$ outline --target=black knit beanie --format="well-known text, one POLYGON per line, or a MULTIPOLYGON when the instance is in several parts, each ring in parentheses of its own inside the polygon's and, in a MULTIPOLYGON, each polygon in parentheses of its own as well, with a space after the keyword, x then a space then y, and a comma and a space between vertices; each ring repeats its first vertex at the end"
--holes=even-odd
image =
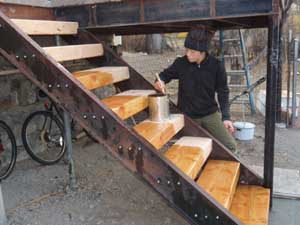
POLYGON ((194 27, 196 28, 192 28, 190 32, 188 34, 185 40, 184 46, 187 48, 194 50, 203 52, 204 51, 208 51, 211 39, 213 34, 212 33, 212 32, 207 30, 202 27, 194 27))

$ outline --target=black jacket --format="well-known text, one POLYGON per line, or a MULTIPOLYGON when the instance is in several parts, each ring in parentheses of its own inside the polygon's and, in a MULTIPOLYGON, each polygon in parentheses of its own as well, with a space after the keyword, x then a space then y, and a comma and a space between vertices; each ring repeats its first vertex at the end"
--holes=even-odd
POLYGON ((215 57, 208 55, 204 61, 199 65, 196 63, 190 63, 186 56, 177 58, 171 66, 159 74, 160 78, 166 83, 170 82, 173 79, 179 79, 178 106, 181 111, 192 118, 200 118, 209 115, 218 111, 218 105, 215 99, 215 93, 217 93, 219 103, 222 114, 222 120, 230 120, 229 105, 229 89, 227 83, 227 77, 224 66, 215 57))

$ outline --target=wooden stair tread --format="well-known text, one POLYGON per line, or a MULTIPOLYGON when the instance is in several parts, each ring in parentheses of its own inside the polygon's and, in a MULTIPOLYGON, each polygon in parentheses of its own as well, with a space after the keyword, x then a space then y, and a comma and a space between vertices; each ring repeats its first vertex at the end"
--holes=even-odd
MULTIPOLYGON (((135 96, 130 95, 126 95, 125 91, 123 96, 121 92, 119 95, 112 96, 104 99, 101 101, 106 105, 123 120, 128 118, 142 111, 148 107, 148 99, 147 95, 143 94, 146 92, 144 90, 140 90, 140 94, 139 92, 135 92, 135 96)), ((150 91, 152 92, 148 92, 149 94, 154 93, 156 92, 154 91, 150 91)))
POLYGON ((268 225, 269 215, 270 194, 270 190, 259 186, 239 185, 236 190, 236 193, 233 199, 231 209, 230 207, 230 212, 240 220, 246 225, 268 225))
POLYGON ((78 29, 78 25, 79 26, 77 22, 56 21, 46 20, 39 20, 19 19, 12 19, 12 23, 13 22, 24 32, 29 35, 72 35, 77 34, 78 29))
POLYGON ((234 196, 238 180, 239 180, 240 168, 240 163, 232 161, 213 160, 209 160, 201 174, 197 182, 199 186, 200 186, 213 197, 222 205, 226 208, 229 209, 231 205, 233 197, 234 196))
POLYGON ((90 90, 91 90, 109 85, 115 83, 125 80, 129 79, 129 71, 128 67, 100 67, 102 68, 97 68, 86 70, 78 71, 73 73, 73 74, 84 86, 90 90))
POLYGON ((142 136, 157 149, 159 149, 165 144, 174 136, 184 127, 184 116, 181 114, 174 114, 172 115, 171 115, 169 120, 162 122, 155 122, 148 120, 146 120, 139 124, 134 127, 134 130, 140 134, 142 136))
POLYGON ((81 45, 73 45, 63 46, 45 47, 43 48, 46 52, 49 55, 59 62, 66 61, 95 57, 104 55, 103 54, 103 48, 102 44, 85 44, 81 45))
POLYGON ((202 167, 206 161, 212 150, 212 139, 208 138, 196 137, 183 137, 175 143, 164 155, 171 161, 180 169, 186 174, 193 179, 195 179, 199 172, 202 167))

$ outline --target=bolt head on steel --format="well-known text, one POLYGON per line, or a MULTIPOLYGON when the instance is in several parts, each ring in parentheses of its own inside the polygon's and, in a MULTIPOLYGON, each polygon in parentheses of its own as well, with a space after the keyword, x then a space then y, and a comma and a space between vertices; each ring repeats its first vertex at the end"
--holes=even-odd
POLYGON ((219 220, 219 216, 216 216, 216 220, 219 220))
POLYGON ((169 185, 172 183, 168 180, 167 183, 169 185))
POLYGON ((20 57, 17 55, 15 56, 18 61, 20 57))
POLYGON ((142 148, 140 147, 138 147, 138 151, 142 151, 142 148))
POLYGON ((132 149, 132 147, 129 147, 128 150, 131 151, 132 149))
POLYGON ((101 116, 101 119, 104 120, 106 118, 103 116, 101 116))
POLYGON ((122 149, 123 148, 120 144, 118 147, 118 149, 122 149))
POLYGON ((84 115, 83 118, 86 119, 87 119, 87 115, 84 115))
POLYGON ((60 84, 57 84, 57 88, 60 88, 61 87, 60 84))
POLYGON ((178 181, 177 184, 179 187, 181 185, 180 181, 178 181))
POLYGON ((159 179, 157 179, 157 184, 160 184, 161 182, 161 180, 159 179))
POLYGON ((50 84, 49 83, 48 88, 52 88, 52 85, 50 84))
POLYGON ((198 218, 198 214, 195 214, 194 217, 197 218, 198 218))
POLYGON ((69 88, 69 85, 67 84, 65 84, 65 88, 69 88))
POLYGON ((33 55, 30 57, 35 58, 36 57, 35 54, 31 54, 33 55))
POLYGON ((23 58, 26 59, 27 59, 27 55, 24 55, 23 58))
POLYGON ((96 119, 96 115, 92 115, 94 116, 91 118, 96 119))
POLYGON ((208 219, 208 216, 207 215, 203 218, 208 219))

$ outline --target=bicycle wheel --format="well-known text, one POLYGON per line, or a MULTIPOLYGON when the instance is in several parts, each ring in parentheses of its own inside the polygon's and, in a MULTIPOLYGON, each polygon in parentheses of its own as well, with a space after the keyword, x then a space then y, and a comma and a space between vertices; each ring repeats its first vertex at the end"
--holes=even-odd
POLYGON ((6 123, 2 121, 0 121, 0 180, 2 180, 8 177, 12 171, 15 165, 17 156, 17 150, 16 141, 13 133, 6 123))
POLYGON ((57 163, 63 156, 66 150, 65 145, 64 131, 63 126, 59 119, 51 112, 47 111, 38 111, 29 115, 29 116, 25 121, 22 128, 22 140, 25 148, 28 153, 32 159, 44 165, 51 165, 57 163))

